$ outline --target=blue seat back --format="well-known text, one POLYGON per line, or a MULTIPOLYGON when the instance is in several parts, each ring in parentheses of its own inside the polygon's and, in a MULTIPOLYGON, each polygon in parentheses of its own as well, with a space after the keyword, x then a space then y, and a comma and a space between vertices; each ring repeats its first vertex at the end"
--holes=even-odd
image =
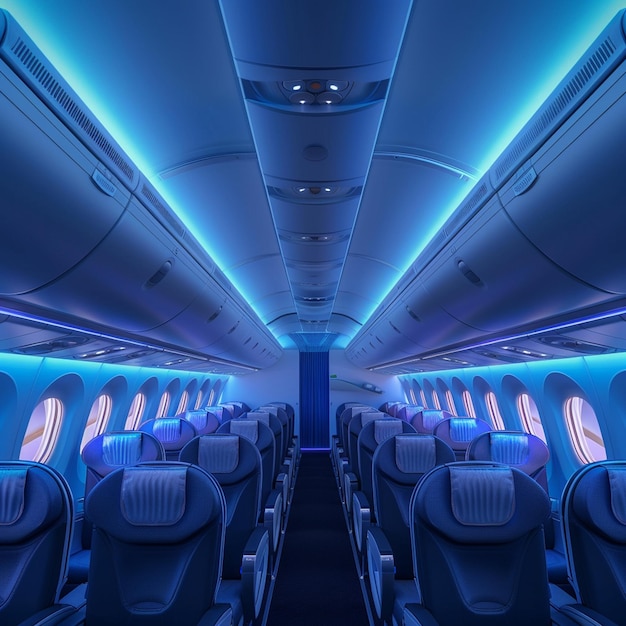
POLYGON ((173 624, 197 624, 214 603, 221 575, 226 511, 222 490, 214 478, 200 467, 174 462, 165 461, 118 469, 110 474, 94 487, 86 501, 87 512, 94 525, 85 621, 91 626, 108 626, 112 624, 169 626, 173 624))
POLYGON ((219 426, 220 422, 215 414, 205 409, 200 409, 198 410, 190 410, 186 411, 180 415, 176 416, 185 419, 193 425, 198 436, 215 432, 219 426))
POLYGON ((177 460, 180 452, 184 446, 197 435, 196 430, 192 423, 181 417, 163 417, 149 420, 141 424, 139 428, 140 432, 146 432, 157 438, 161 443, 164 449, 167 460, 177 460))
POLYGON ((392 547, 397 579, 409 579, 413 577, 413 568, 410 545, 409 506, 412 493, 419 480, 434 467, 454 461, 454 453, 447 444, 434 436, 408 433, 391 437, 383 441, 374 452, 372 471, 374 508, 376 523, 384 532, 392 547))
POLYGON ((460 461, 465 459, 467 447, 474 438, 481 434, 492 430, 491 425, 486 421, 474 418, 458 416, 453 416, 440 421, 433 427, 433 434, 448 443, 455 453, 456 459, 460 461))
POLYGON ((223 490, 227 509, 225 545, 223 567, 223 577, 227 579, 238 579, 245 545, 253 530, 257 527, 261 509, 262 465, 260 452, 253 442, 241 435, 230 433, 213 433, 194 438, 183 449, 180 454, 180 461, 198 465, 213 475, 223 490))
POLYGON ((562 508, 563 527, 571 582, 581 603, 619 624, 624 622, 626 611, 626 461, 603 461, 584 466, 572 475, 563 491, 562 508))
POLYGON ((380 420, 384 418, 391 418, 391 416, 385 413, 378 411, 372 410, 358 413, 350 420, 348 430, 348 461, 351 468, 355 474, 359 475, 358 460, 358 438, 361 431, 365 425, 375 420, 380 420))
POLYGON ((480 460, 501 463, 516 467, 533 478, 548 492, 547 474, 546 467, 550 458, 550 454, 547 446, 541 439, 534 435, 520 431, 486 431, 475 438, 470 443, 466 451, 466 460, 480 460))
POLYGON ((461 462, 439 467, 428 473, 416 487, 410 505, 411 515, 412 554, 415 566, 415 574, 423 605, 434 617, 441 626, 504 626, 532 624, 551 625, 549 595, 544 548, 543 526, 550 514, 550 503, 547 494, 534 480, 516 468, 479 462, 461 462))
POLYGON ((365 424, 358 435, 357 450, 357 464, 360 483, 360 489, 365 495, 369 503, 373 506, 372 467, 373 457, 376 449, 382 442, 388 438, 399 434, 408 433, 416 433, 415 429, 408 423, 397 418, 388 417, 381 419, 376 419, 365 424))
POLYGON ((416 414, 424 410, 424 408, 420 405, 405 405, 398 410, 396 417, 408 422, 412 422, 416 414))
POLYGON ((20 623, 36 613, 55 604, 66 578, 73 519, 72 497, 67 483, 58 472, 47 466, 25 461, 1 461, 0 466, 0 580, 0 623, 8 625, 20 623))
POLYGON ((100 480, 113 471, 121 467, 149 461, 165 460, 165 450, 157 438, 149 433, 138 431, 113 431, 104 433, 93 438, 84 446, 81 455, 82 459, 86 466, 85 497, 100 480))
POLYGON ((410 423, 414 426, 418 433, 427 434, 432 434, 435 427, 439 422, 453 416, 449 411, 434 409, 424 409, 415 413, 410 423))
POLYGON ((231 433, 239 435, 246 438, 255 445, 260 454, 262 471, 261 496, 261 502, 266 503, 274 485, 275 441, 274 435, 268 426, 260 420, 250 420, 243 418, 232 419, 225 422, 218 428, 217 433, 231 433))

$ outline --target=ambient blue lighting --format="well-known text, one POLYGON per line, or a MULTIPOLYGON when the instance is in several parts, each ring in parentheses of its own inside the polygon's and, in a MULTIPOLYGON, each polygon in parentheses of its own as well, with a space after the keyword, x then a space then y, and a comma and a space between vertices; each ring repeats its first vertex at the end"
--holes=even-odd
MULTIPOLYGON (((83 57, 75 54, 76 41, 71 38, 64 39, 63 32, 54 29, 59 20, 59 7, 54 3, 45 3, 38 0, 5 0, 1 6, 12 15, 33 41, 137 167, 150 181, 173 211, 181 220, 190 233, 224 274, 258 317, 262 319, 261 313, 255 309, 244 289, 226 268, 226 264, 218 253, 219 237, 212 241, 202 236, 202 232, 182 203, 168 191, 150 163, 154 161, 145 152, 145 148, 136 144, 135 138, 137 134, 132 126, 128 128, 126 120, 113 114, 110 103, 111 94, 102 87, 103 76, 85 74, 82 67, 83 57)), ((71 15, 63 15, 62 19, 63 27, 71 31, 71 15)), ((114 97, 116 103, 124 100, 120 97, 114 97)), ((301 87, 305 84, 298 81, 301 87)))
MULTIPOLYGON (((483 156, 476 168, 480 175, 468 181, 451 201, 441 208, 438 219, 418 240, 411 256, 400 269, 402 278, 424 250, 428 244, 454 212, 471 193, 480 179, 510 144, 515 137, 546 100, 564 77, 568 73, 611 20, 624 6, 623 0, 613 0, 609 2, 585 6, 586 14, 580 16, 580 31, 571 32, 561 57, 552 68, 541 64, 536 67, 538 77, 535 90, 527 101, 519 103, 518 108, 509 115, 510 123, 501 132, 498 139, 483 156)), ((383 302, 389 297, 399 280, 394 280, 392 284, 385 286, 376 303, 366 314, 364 320, 369 320, 383 302)))

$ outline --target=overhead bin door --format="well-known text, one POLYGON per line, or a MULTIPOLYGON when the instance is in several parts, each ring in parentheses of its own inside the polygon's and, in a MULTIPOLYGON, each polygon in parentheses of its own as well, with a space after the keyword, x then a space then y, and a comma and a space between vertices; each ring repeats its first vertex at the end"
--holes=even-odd
POLYGON ((158 231, 144 208, 133 198, 129 207, 114 229, 85 260, 52 284, 23 296, 27 301, 100 324, 125 331, 135 332, 149 330, 169 320, 187 307, 203 289, 204 279, 200 269, 165 231, 158 231))
POLYGON ((622 64, 581 107, 502 189, 501 196, 506 212, 521 231, 543 253, 566 271, 588 284, 615 294, 626 294, 626 248, 624 234, 626 230, 626 108, 626 65, 622 64))
POLYGON ((605 294, 577 280, 552 263, 518 230, 502 209, 498 198, 494 196, 476 217, 443 250, 423 275, 424 287, 433 304, 437 304, 456 319, 476 329, 493 332, 504 331, 528 324, 535 324, 541 320, 600 302, 605 298, 605 294))
POLYGON ((120 217, 131 195, 31 92, 27 90, 5 65, 0 62, 0 203, 1 207, 0 250, 0 294, 11 295, 29 292, 53 281, 83 259, 108 233, 120 217))

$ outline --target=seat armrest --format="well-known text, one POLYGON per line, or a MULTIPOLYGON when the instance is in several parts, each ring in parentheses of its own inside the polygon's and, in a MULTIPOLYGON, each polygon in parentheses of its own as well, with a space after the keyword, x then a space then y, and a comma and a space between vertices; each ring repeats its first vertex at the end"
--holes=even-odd
POLYGON ((277 489, 282 492, 282 509, 284 513, 287 507, 289 491, 289 484, 288 475, 281 471, 277 476, 274 485, 275 489, 277 489))
POLYGON ((264 527, 257 527, 252 533, 245 546, 242 561, 241 573, 242 579, 242 601, 245 623, 250 622, 258 617, 264 597, 265 587, 267 579, 270 547, 269 540, 269 532, 264 527))
POLYGON ((225 603, 223 604, 216 604, 203 615, 197 626, 231 626, 233 618, 231 606, 225 603))
POLYGON ((344 492, 345 504, 348 515, 351 511, 352 501, 352 497, 353 493, 359 489, 359 480, 357 475, 354 472, 350 471, 344 474, 344 492))
POLYGON ((365 494, 360 491, 354 491, 352 499, 352 513, 353 533, 357 550, 362 553, 364 548, 365 539, 372 520, 371 509, 370 504, 365 494))
POLYGON ((555 584, 549 583, 550 597, 550 603, 552 607, 559 608, 565 605, 574 604, 578 601, 576 598, 568 593, 562 588, 555 584))
POLYGON ((263 527, 268 530, 271 546, 272 554, 277 552, 282 530, 283 506, 283 495, 282 490, 274 489, 269 494, 263 510, 263 527))
POLYGON ((438 622, 430 612, 421 605, 413 603, 405 604, 403 622, 404 626, 438 626, 438 622))
POLYGON ((553 623, 559 626, 618 626, 616 623, 597 612, 580 604, 574 603, 561 606, 552 610, 552 615, 553 623))
POLYGON ((391 623, 394 600, 394 582, 395 566, 393 554, 390 544, 383 531, 375 526, 370 526, 366 538, 368 567, 371 593, 377 615, 386 623, 391 623))
POLYGON ((63 624, 69 626, 82 623, 84 620, 84 615, 78 615, 77 607, 67 604, 57 604, 39 611, 20 623, 16 626, 55 626, 63 624))

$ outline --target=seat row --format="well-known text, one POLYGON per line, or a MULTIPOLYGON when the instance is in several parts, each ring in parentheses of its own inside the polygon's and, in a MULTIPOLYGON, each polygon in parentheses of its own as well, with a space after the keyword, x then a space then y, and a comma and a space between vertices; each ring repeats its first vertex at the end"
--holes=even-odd
MULTIPOLYGON (((348 426, 334 443, 332 455, 356 551, 360 556, 361 574, 369 580, 370 598, 376 613, 383 623, 480 624, 549 623, 583 623, 581 611, 597 611, 607 625, 611 623, 600 610, 592 607, 583 589, 591 580, 598 581, 589 558, 583 575, 579 575, 571 557, 573 513, 567 489, 562 498, 568 561, 564 550, 556 550, 547 486, 546 467, 549 457, 548 449, 541 439, 523 432, 493 431, 481 421, 441 415, 431 420, 432 430, 425 433, 424 414, 415 419, 419 411, 411 411, 412 424, 370 407, 355 405, 349 407, 353 417, 338 416, 338 430, 347 420, 348 426), (449 487, 427 491, 428 496, 420 500, 426 518, 450 503, 456 515, 462 505, 475 509, 485 518, 456 521, 452 524, 462 537, 442 539, 442 522, 432 522, 437 540, 480 561, 483 556, 499 551, 506 555, 501 562, 490 563, 484 573, 470 568, 464 574, 464 558, 456 563, 454 555, 443 557, 451 568, 445 589, 453 578, 461 597, 458 606, 443 599, 441 607, 431 603, 441 584, 430 585, 445 570, 436 558, 419 558, 425 551, 416 545, 416 524, 423 524, 416 510, 417 488, 428 474, 446 466, 449 487), (531 507, 539 511, 541 550, 538 567, 533 566, 505 589, 500 585, 515 557, 494 539, 501 525, 515 526, 518 514, 505 521, 497 517, 501 498, 508 506, 531 507), (524 602, 509 610, 502 598, 512 600, 519 588, 538 590, 526 580, 527 576, 540 583, 536 604, 541 610, 534 615, 530 607, 523 618, 513 617, 524 602), (496 485, 500 481, 512 483, 520 481, 519 473, 529 478, 537 500, 515 504, 515 489, 496 485), (474 549, 462 546, 471 531, 463 526, 482 528, 479 535, 471 539, 474 549), (481 608, 472 604, 480 594, 499 598, 481 608), (433 609, 429 616, 421 610, 425 605, 433 609), (468 585, 467 594, 457 586, 462 583, 468 585), (355 447, 349 436, 358 433, 355 447), (344 501, 351 491, 352 505, 344 501), (441 436, 432 435, 436 427, 441 436), (424 595, 422 584, 430 591, 424 595)), ((598 585, 605 594, 596 607, 607 603, 606 592, 611 593, 621 612, 626 606, 626 596, 604 581, 598 585)), ((621 542, 626 551, 626 524, 621 542)), ((608 572, 620 571, 612 564, 608 572)), ((621 495, 626 499, 626 481, 621 495)), ((444 550, 440 544, 432 550, 444 550)))
POLYGON ((187 432, 192 422, 182 417, 161 419, 155 434, 153 424, 139 430, 104 433, 88 443, 81 452, 87 468, 84 514, 75 519, 73 498, 66 481, 55 469, 35 463, 8 461, 0 464, 0 586, 0 623, 10 625, 73 624, 251 624, 258 615, 267 593, 268 575, 276 560, 287 509, 283 501, 288 474, 281 471, 297 464, 294 439, 289 443, 289 459, 275 454, 283 449, 268 424, 276 413, 270 408, 264 411, 245 411, 236 418, 226 420, 213 432, 193 436, 181 447, 175 460, 166 451, 164 443, 173 443, 175 433, 187 432))

